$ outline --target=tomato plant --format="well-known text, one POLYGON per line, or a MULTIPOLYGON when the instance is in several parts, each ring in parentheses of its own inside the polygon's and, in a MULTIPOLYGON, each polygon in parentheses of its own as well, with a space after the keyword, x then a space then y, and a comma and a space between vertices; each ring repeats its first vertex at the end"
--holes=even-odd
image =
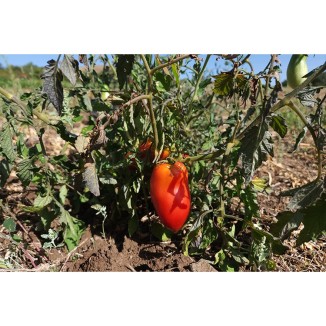
MULTIPOLYGON (((280 61, 277 55, 271 55, 270 60, 262 71, 254 71, 250 60, 252 55, 167 55, 136 55, 79 55, 78 60, 71 55, 60 56, 46 65, 41 78, 43 87, 15 96, 1 87, 0 185, 4 187, 14 171, 23 188, 35 195, 18 207, 19 211, 32 216, 40 235, 47 234, 57 224, 56 232, 70 250, 77 246, 87 225, 104 236, 114 232, 134 236, 153 233, 153 224, 160 222, 175 233, 170 238, 181 237, 183 254, 204 257, 219 270, 238 270, 242 265, 254 270, 270 268, 273 253, 281 254, 288 250, 284 240, 302 224, 306 227, 299 233, 298 244, 325 233, 325 193, 323 153, 326 133, 323 125, 325 100, 317 97, 321 88, 308 85, 326 70, 326 63, 311 71, 304 81, 305 71, 291 71, 301 80, 291 85, 296 89, 291 92, 284 91, 279 79, 280 61), (276 216, 277 222, 266 227, 261 218, 258 195, 265 195, 269 187, 266 176, 258 178, 256 173, 266 160, 274 155, 273 135, 284 138, 288 131, 287 121, 281 113, 284 108, 291 110, 303 125, 292 148, 296 150, 307 133, 311 134, 316 155, 316 180, 281 195, 292 196, 288 209, 276 216), (227 63, 222 71, 208 72, 208 64, 212 59, 227 63), (58 151, 53 150, 53 143, 63 143, 58 151), (32 142, 26 135, 33 129, 32 142), (307 106, 310 113, 304 113, 307 106), (85 69, 79 68, 81 62, 85 69)), ((12 202, 4 198, 1 204, 1 211, 10 216, 12 202)), ((299 57, 300 67, 305 57, 299 57)), ((296 63, 288 69, 299 67, 296 63)))
POLYGON ((177 162, 172 165, 165 163, 158 164, 153 170, 150 181, 150 193, 153 204, 160 219, 165 226, 175 232, 179 231, 186 221, 189 215, 191 206, 191 199, 188 182, 188 171, 182 162, 177 162))

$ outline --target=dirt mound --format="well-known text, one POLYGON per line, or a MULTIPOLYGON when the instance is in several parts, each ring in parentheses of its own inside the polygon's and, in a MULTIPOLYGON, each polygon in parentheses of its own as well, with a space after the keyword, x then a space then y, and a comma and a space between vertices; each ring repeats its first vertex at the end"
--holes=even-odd
POLYGON ((164 243, 160 242, 144 243, 140 243, 125 236, 121 241, 113 239, 104 239, 98 236, 92 236, 89 230, 84 235, 80 245, 67 256, 59 251, 52 249, 49 255, 49 259, 56 265, 58 270, 63 271, 85 271, 90 272, 97 271, 101 272, 108 271, 122 272, 169 271, 190 271, 201 272, 216 271, 208 262, 202 259, 198 263, 192 258, 183 255, 180 251, 175 243, 171 242, 164 243))

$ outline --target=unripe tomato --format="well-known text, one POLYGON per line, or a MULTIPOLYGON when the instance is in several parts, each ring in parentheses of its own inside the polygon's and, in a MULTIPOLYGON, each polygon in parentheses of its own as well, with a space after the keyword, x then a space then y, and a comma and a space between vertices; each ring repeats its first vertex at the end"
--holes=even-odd
POLYGON ((155 209, 160 219, 164 226, 175 232, 179 231, 186 221, 189 215, 191 206, 191 199, 188 181, 188 171, 184 164, 180 162, 177 162, 172 165, 167 163, 162 163, 155 166, 152 173, 150 181, 150 189, 151 199, 155 209))
POLYGON ((307 59, 307 55, 305 54, 295 54, 297 55, 292 55, 287 69, 287 82, 290 87, 294 89, 304 82, 307 79, 302 77, 308 73, 307 59))
POLYGON ((109 90, 110 90, 108 86, 108 85, 105 84, 101 87, 104 87, 102 88, 106 90, 104 91, 102 91, 101 94, 101 98, 104 102, 110 95, 109 90))

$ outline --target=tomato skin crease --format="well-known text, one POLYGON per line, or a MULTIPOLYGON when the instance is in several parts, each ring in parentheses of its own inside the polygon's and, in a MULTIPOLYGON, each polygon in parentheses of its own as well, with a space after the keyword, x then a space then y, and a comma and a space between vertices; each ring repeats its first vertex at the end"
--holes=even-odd
POLYGON ((167 163, 163 163, 156 165, 152 173, 150 183, 150 193, 152 202, 161 222, 168 228, 174 232, 178 232, 184 225, 189 215, 191 207, 191 199, 188 181, 188 171, 182 162, 177 162, 172 165, 167 163))

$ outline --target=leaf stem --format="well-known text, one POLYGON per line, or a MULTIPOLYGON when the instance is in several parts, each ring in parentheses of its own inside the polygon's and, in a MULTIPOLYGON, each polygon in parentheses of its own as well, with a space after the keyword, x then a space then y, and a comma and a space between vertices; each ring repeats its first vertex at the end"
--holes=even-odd
POLYGON ((270 61, 268 73, 266 79, 265 90, 263 104, 263 110, 264 110, 266 105, 268 94, 269 83, 271 78, 270 75, 272 72, 275 60, 276 60, 277 55, 273 54, 270 61))
POLYGON ((198 91, 199 85, 202 79, 204 71, 205 71, 206 67, 211 56, 212 55, 207 55, 205 61, 201 70, 198 76, 195 87, 191 100, 189 106, 191 106, 195 99, 198 91))
POLYGON ((148 95, 141 95, 134 98, 135 99, 130 100, 124 104, 123 103, 123 107, 125 107, 133 104, 141 100, 146 99, 150 99, 150 96, 148 95))
POLYGON ((151 70, 150 69, 150 74, 152 75, 158 70, 162 69, 175 63, 191 56, 192 55, 188 54, 186 55, 182 55, 177 57, 177 58, 170 60, 167 62, 162 64, 155 67, 151 70))
POLYGON ((219 157, 226 152, 224 148, 222 148, 218 150, 217 151, 204 154, 202 154, 190 157, 187 157, 183 159, 177 161, 185 163, 198 161, 205 160, 211 160, 219 157))
POLYGON ((152 72, 150 68, 146 58, 145 55, 141 54, 141 59, 143 60, 148 77, 147 76, 148 81, 147 96, 149 109, 150 117, 151 122, 154 136, 154 149, 155 157, 156 157, 159 140, 158 137, 158 133, 155 116, 153 106, 153 100, 152 102, 153 95, 153 91, 152 89, 153 85, 152 72))

